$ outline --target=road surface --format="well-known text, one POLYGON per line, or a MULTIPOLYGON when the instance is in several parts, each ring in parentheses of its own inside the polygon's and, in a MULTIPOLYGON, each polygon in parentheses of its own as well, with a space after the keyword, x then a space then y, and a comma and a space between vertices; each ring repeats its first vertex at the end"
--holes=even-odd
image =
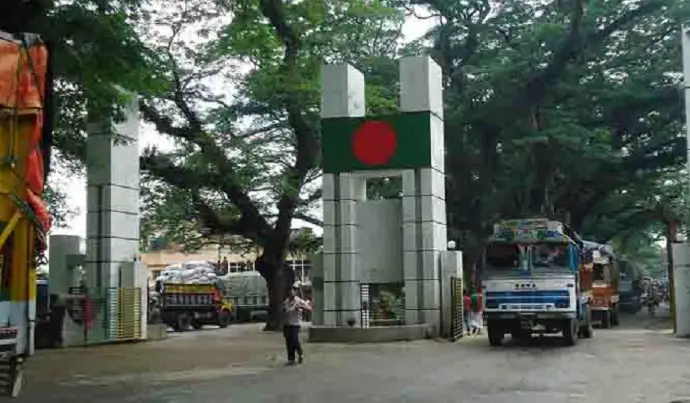
POLYGON ((131 402, 160 403, 198 403, 232 402, 245 403, 438 402, 498 403, 621 402, 667 403, 690 398, 690 340, 675 339, 665 327, 667 321, 649 320, 643 316, 629 319, 618 330, 596 330, 594 339, 581 341, 575 347, 562 347, 553 339, 527 346, 513 345, 492 349, 484 337, 468 338, 455 342, 424 341, 379 345, 338 345, 310 344, 306 346, 307 362, 301 366, 285 367, 280 335, 261 333, 256 325, 233 326, 224 330, 207 330, 174 336, 162 342, 44 352, 32 359, 27 375, 29 380, 24 393, 16 402, 59 402, 96 401, 100 403, 131 402))

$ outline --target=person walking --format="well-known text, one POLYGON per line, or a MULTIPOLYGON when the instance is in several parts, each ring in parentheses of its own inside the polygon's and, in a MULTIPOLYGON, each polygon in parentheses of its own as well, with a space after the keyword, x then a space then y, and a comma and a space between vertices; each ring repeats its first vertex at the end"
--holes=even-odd
POLYGON ((301 312, 304 311, 310 312, 312 308, 308 303, 297 295, 300 288, 298 284, 293 284, 289 292, 288 296, 283 303, 285 321, 283 329, 283 333, 285 340, 287 353, 288 365, 294 365, 296 354, 298 357, 298 363, 303 363, 304 359, 303 352, 299 338, 301 327, 301 312))
POLYGON ((480 305, 482 303, 481 294, 475 289, 470 296, 471 304, 471 320, 470 324, 471 328, 470 335, 476 335, 480 334, 483 326, 483 319, 481 313, 482 309, 480 305))
POLYGON ((471 304, 471 299, 469 291, 465 288, 463 291, 463 321, 465 326, 465 330, 466 334, 470 334, 472 329, 471 326, 471 317, 472 313, 471 304))

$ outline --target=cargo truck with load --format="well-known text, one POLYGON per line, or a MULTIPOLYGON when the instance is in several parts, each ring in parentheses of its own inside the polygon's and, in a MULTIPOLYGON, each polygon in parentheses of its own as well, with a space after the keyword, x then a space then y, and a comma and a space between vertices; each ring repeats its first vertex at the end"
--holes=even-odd
POLYGON ((583 242, 576 233, 560 222, 543 219, 517 219, 502 221, 494 226, 494 232, 488 241, 484 250, 483 285, 484 315, 486 319, 489 342, 493 346, 501 345, 505 335, 510 333, 514 339, 529 339, 533 333, 562 333, 566 345, 576 344, 578 337, 591 338, 593 334, 591 323, 590 296, 581 289, 579 280, 583 248, 583 242))
POLYGON ((205 325, 216 325, 222 328, 226 327, 231 323, 232 313, 232 303, 223 298, 220 288, 216 283, 198 284, 186 284, 164 283, 160 282, 157 290, 159 302, 160 317, 163 323, 177 331, 186 331, 190 328, 200 329, 205 325))
POLYGON ((619 283, 620 275, 617 261, 611 246, 588 241, 584 241, 585 249, 585 255, 581 281, 581 285, 584 290, 591 290, 592 298, 591 302, 592 318, 593 323, 598 323, 601 328, 608 328, 619 324, 619 310, 620 306, 619 283))

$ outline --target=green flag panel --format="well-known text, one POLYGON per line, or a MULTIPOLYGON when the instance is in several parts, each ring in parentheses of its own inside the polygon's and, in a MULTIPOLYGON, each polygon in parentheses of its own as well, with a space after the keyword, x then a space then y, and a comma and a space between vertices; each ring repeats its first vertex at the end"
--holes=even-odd
POLYGON ((354 118, 349 117, 322 119, 321 123, 322 137, 322 163, 324 173, 338 173, 362 170, 413 169, 431 167, 431 114, 427 111, 354 118))

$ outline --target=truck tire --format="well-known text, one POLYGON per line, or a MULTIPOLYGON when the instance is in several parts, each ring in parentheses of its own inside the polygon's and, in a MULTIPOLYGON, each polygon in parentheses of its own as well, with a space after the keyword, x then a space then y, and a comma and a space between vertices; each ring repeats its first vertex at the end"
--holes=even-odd
POLYGON ((227 328, 231 322, 232 318, 232 313, 229 311, 224 309, 219 312, 218 315, 217 325, 221 328, 227 328))
POLYGON ((190 327, 192 324, 192 319, 191 317, 188 313, 184 312, 177 315, 174 330, 178 332, 183 332, 188 331, 190 327))
POLYGON ((609 329, 611 326, 611 311, 603 311, 602 314, 601 328, 605 329, 609 329))
POLYGON ((619 324, 619 307, 616 303, 613 308, 611 312, 611 324, 614 326, 618 326, 619 324))
POLYGON ((501 346, 504 336, 503 328, 491 323, 487 323, 487 330, 489 342, 491 346, 501 346))
POLYGON ((578 324, 577 319, 569 319, 564 323, 562 331, 563 335, 564 342, 566 346, 572 346, 576 344, 578 339, 578 324))
POLYGON ((592 313, 592 311, 588 307, 587 313, 587 317, 586 322, 583 326, 580 327, 580 331, 578 336, 584 339, 589 339, 593 337, 592 313))
POLYGON ((192 320, 191 323, 191 327, 196 330, 199 330, 203 328, 203 324, 197 320, 192 320))

